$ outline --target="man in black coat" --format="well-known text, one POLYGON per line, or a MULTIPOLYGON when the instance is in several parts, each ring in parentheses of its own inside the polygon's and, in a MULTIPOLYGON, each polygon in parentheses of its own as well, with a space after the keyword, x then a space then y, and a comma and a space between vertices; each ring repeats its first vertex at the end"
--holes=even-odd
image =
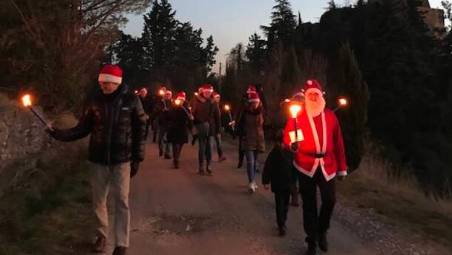
POLYGON ((89 145, 89 160, 92 164, 92 172, 91 181, 93 197, 94 210, 97 222, 97 238, 93 248, 93 252, 104 252, 106 247, 106 239, 108 235, 108 222, 107 199, 110 188, 115 202, 115 220, 114 225, 115 249, 112 255, 121 255, 126 254, 126 250, 129 245, 130 215, 129 204, 129 194, 130 180, 138 171, 140 162, 144 160, 145 148, 146 122, 147 117, 140 101, 136 95, 129 93, 126 85, 121 85, 122 79, 122 71, 117 65, 105 65, 98 78, 101 90, 97 91, 85 104, 84 109, 77 125, 70 129, 62 130, 54 128, 46 130, 50 135, 59 141, 72 141, 83 138, 91 134, 89 145))

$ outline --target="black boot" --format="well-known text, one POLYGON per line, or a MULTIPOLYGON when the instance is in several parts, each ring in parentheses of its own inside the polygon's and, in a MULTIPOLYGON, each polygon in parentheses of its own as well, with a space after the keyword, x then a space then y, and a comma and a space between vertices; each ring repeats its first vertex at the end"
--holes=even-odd
POLYGON ((284 226, 279 226, 278 229, 279 235, 280 237, 284 237, 286 234, 286 226, 282 225, 284 226))
POLYGON ((315 255, 317 254, 317 250, 316 243, 309 238, 306 238, 306 241, 308 245, 308 247, 304 254, 305 255, 315 255))
POLYGON ((199 163, 199 167, 198 172, 199 175, 204 176, 205 174, 204 168, 204 164, 203 163, 199 163))
POLYGON ((125 247, 116 247, 113 252, 113 255, 126 255, 126 252, 127 248, 125 247))
POLYGON ((328 251, 328 247, 327 234, 325 233, 321 234, 320 233, 319 240, 319 246, 320 250, 324 251, 322 252, 326 252, 328 251))
POLYGON ((308 247, 304 254, 305 255, 317 255, 317 251, 315 246, 311 245, 308 245, 308 247))

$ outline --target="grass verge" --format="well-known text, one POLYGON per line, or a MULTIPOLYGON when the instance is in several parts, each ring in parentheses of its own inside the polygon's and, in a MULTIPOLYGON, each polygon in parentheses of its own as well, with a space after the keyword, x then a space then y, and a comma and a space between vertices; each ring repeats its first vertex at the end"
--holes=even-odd
POLYGON ((388 175, 391 165, 386 163, 381 159, 366 155, 359 169, 348 177, 346 181, 339 183, 338 188, 338 192, 342 198, 341 202, 348 206, 364 209, 372 209, 380 216, 382 220, 394 226, 409 236, 416 236, 422 239, 441 244, 452 252, 452 227, 452 200, 437 200, 427 197, 421 190, 414 180, 408 176, 395 178, 388 175))

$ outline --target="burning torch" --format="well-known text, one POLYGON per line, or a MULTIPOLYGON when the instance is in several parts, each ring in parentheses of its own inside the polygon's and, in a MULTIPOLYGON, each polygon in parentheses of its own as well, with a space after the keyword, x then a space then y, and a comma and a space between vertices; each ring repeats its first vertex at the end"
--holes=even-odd
POLYGON ((23 106, 29 109, 41 122, 44 125, 48 128, 52 130, 52 129, 51 125, 47 123, 43 117, 35 111, 32 105, 32 102, 31 95, 27 94, 26 93, 23 97, 22 95, 22 102, 23 106))
POLYGON ((229 121, 230 121, 229 124, 231 127, 234 132, 234 128, 235 130, 233 123, 234 125, 234 123, 231 112, 231 106, 229 104, 225 104, 224 106, 224 110, 228 113, 229 121))
POLYGON ((347 98, 343 97, 339 97, 337 101, 338 105, 337 106, 333 111, 335 112, 340 109, 342 108, 346 108, 344 107, 348 106, 348 102, 347 98))
POLYGON ((289 108, 290 114, 293 120, 294 128, 294 132, 293 139, 291 136, 291 140, 295 141, 293 142, 295 143, 303 140, 303 135, 301 132, 301 130, 298 130, 297 119, 297 117, 301 110, 302 110, 301 105, 297 104, 292 104, 289 108))

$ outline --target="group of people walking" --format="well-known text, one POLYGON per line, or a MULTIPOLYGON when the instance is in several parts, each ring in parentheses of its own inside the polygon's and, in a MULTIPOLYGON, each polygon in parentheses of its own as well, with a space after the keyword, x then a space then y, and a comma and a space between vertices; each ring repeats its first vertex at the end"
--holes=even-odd
MULTIPOLYGON (((172 159, 174 169, 179 169, 182 150, 185 144, 189 143, 189 136, 193 137, 192 143, 198 142, 198 166, 197 170, 200 175, 213 175, 212 162, 212 142, 216 144, 219 162, 226 160, 221 143, 223 129, 230 129, 238 139, 239 169, 246 158, 247 188, 252 194, 258 189, 257 175, 260 171, 258 156, 265 151, 265 141, 264 130, 266 103, 262 86, 258 85, 250 85, 245 92, 239 105, 233 114, 225 113, 231 110, 221 106, 221 97, 210 84, 201 85, 189 102, 186 93, 181 91, 174 96, 168 88, 162 87, 157 95, 149 95, 146 89, 141 89, 132 94, 122 80, 122 69, 115 65, 106 65, 101 70, 98 79, 100 89, 87 100, 78 123, 74 128, 64 130, 51 127, 46 131, 54 138, 63 141, 71 141, 83 138, 91 134, 89 146, 89 159, 94 167, 91 180, 94 210, 97 219, 96 238, 93 249, 96 252, 105 252, 108 229, 107 197, 111 189, 115 201, 114 242, 115 247, 113 255, 125 255, 129 244, 130 220, 129 200, 130 180, 139 170, 140 162, 144 160, 146 142, 149 130, 153 131, 152 140, 158 144, 159 156, 166 159, 172 159)), ((342 179, 347 173, 344 147, 340 126, 334 112, 326 109, 321 85, 316 80, 308 80, 301 91, 291 100, 280 106, 283 110, 293 103, 299 104, 304 109, 291 119, 284 110, 280 115, 280 128, 274 137, 274 145, 265 162, 262 175, 262 183, 266 189, 271 188, 275 195, 276 212, 278 229, 281 236, 286 235, 286 220, 291 195, 293 205, 298 205, 298 191, 302 194, 304 229, 307 235, 306 241, 308 245, 305 255, 315 255, 318 247, 324 251, 328 251, 327 232, 335 203, 335 176, 342 179), (320 190, 322 203, 319 210, 316 199, 317 186, 320 190)))

